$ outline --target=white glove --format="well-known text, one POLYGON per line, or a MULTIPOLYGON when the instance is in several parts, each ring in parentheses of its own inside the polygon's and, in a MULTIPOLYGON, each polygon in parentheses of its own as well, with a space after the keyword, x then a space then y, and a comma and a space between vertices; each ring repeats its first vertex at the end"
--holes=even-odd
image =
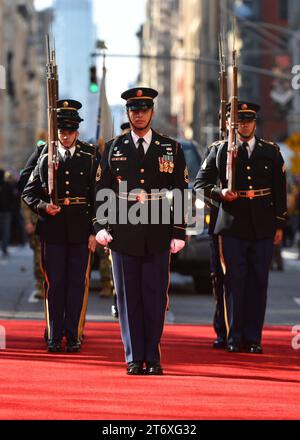
POLYGON ((96 239, 98 243, 104 246, 107 246, 108 242, 109 244, 113 239, 111 235, 106 229, 101 229, 96 235, 96 239))
POLYGON ((176 253, 180 251, 185 245, 185 241, 184 240, 176 239, 172 239, 170 245, 170 252, 175 254, 176 253))

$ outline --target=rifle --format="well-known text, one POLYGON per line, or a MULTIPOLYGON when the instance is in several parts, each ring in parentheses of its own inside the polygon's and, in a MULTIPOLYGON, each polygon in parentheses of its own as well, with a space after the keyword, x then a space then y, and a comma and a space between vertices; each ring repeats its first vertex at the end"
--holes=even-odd
POLYGON ((46 49, 47 63, 46 67, 47 81, 47 105, 48 127, 48 192, 51 202, 56 205, 58 204, 57 183, 57 174, 59 161, 58 152, 58 143, 57 120, 57 111, 58 89, 58 79, 56 59, 55 48, 50 49, 49 35, 47 33, 46 38, 46 49))
POLYGON ((222 37, 220 34, 219 39, 219 61, 220 69, 219 76, 220 98, 219 122, 219 140, 227 140, 226 114, 226 107, 228 96, 227 98, 228 93, 227 88, 227 77, 226 60, 223 43, 222 37))
MULTIPOLYGON (((228 181, 228 187, 231 191, 235 191, 235 175, 236 163, 238 151, 237 139, 238 123, 238 88, 237 84, 238 76, 238 71, 236 59, 235 41, 234 41, 233 45, 232 58, 232 90, 230 114, 229 127, 228 143, 227 160, 226 173, 226 177, 228 181)), ((233 39, 235 40, 235 34, 233 39)))

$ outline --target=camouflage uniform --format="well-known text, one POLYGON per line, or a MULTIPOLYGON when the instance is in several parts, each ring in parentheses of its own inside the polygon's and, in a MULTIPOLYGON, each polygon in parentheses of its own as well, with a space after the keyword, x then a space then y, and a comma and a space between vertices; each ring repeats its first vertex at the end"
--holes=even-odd
MULTIPOLYGON (((33 251, 33 269, 35 280, 35 286, 36 292, 35 297, 40 299, 44 298, 44 278, 41 269, 41 243, 39 237, 33 233, 28 236, 29 245, 33 251)), ((22 203, 22 210, 24 218, 25 225, 31 223, 35 229, 38 218, 36 214, 30 210, 28 206, 22 203)))
POLYGON ((99 270, 101 278, 101 285, 100 296, 103 297, 107 297, 112 295, 113 293, 112 269, 111 266, 111 258, 110 254, 106 253, 103 247, 102 246, 98 246, 96 251, 99 257, 99 270))

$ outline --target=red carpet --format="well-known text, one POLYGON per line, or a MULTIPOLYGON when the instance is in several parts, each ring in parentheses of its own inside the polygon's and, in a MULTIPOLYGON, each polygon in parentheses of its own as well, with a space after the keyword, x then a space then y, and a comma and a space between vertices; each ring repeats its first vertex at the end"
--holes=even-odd
POLYGON ((299 360, 300 352, 291 348, 291 327, 269 327, 264 332, 264 355, 234 354, 212 350, 211 345, 214 335, 210 326, 167 325, 162 344, 162 361, 166 374, 161 377, 128 377, 125 373, 122 347, 117 323, 88 323, 85 330, 86 338, 81 354, 47 354, 41 337, 43 333, 43 322, 25 321, 6 321, 1 323, 7 330, 7 350, 0 350, 0 419, 79 419, 144 419, 152 420, 193 419, 299 419, 300 385, 299 360))

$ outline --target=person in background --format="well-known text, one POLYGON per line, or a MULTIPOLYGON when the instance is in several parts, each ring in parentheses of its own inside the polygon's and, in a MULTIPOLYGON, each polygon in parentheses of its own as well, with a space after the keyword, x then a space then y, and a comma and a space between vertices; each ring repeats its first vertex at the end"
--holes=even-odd
POLYGON ((5 170, 0 168, 0 235, 2 255, 5 258, 9 256, 8 247, 10 243, 11 231, 11 224, 12 212, 14 204, 14 194, 13 189, 9 182, 5 181, 5 170))

